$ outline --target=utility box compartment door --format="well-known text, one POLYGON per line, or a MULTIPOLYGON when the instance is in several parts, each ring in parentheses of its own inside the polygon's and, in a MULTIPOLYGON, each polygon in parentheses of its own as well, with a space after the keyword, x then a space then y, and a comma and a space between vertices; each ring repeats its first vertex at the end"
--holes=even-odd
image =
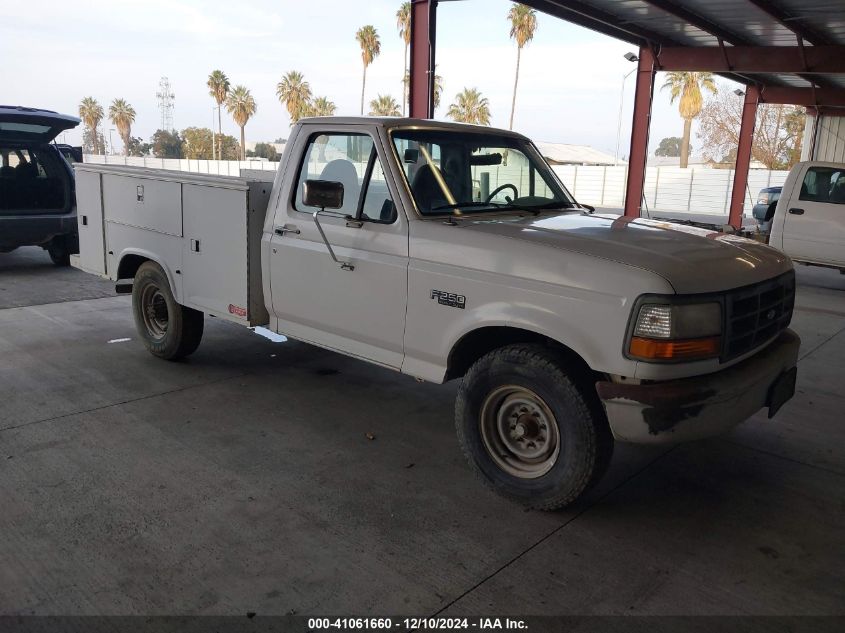
POLYGON ((179 182, 105 173, 103 177, 103 202, 106 213, 106 220, 170 235, 182 236, 181 190, 183 185, 179 182))
POLYGON ((248 323, 248 247, 247 224, 247 186, 232 188, 190 184, 184 184, 182 193, 184 231, 182 265, 183 289, 183 303, 207 313, 238 322, 248 323))
POLYGON ((102 178, 100 173, 80 170, 75 173, 76 185, 77 213, 79 248, 79 267, 86 272, 102 275, 106 275, 105 250, 105 240, 102 193, 101 186, 102 178))

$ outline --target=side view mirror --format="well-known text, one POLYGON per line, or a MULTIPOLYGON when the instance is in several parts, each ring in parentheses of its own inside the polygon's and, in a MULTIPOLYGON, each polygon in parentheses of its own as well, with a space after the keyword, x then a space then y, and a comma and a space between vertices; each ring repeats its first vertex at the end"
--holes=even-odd
POLYGON ((306 206, 317 207, 321 209, 337 209, 343 207, 344 192, 344 188, 343 184, 339 182, 308 179, 303 184, 303 204, 306 206))
POLYGON ((595 212, 595 207, 585 204, 581 204, 579 203, 581 207, 587 210, 591 214, 595 212))

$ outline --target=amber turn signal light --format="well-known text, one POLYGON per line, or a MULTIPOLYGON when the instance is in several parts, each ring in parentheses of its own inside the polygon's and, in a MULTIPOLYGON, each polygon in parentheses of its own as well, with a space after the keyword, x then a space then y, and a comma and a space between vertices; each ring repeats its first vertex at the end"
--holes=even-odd
POLYGON ((703 338, 679 340, 664 340, 636 337, 632 337, 629 349, 631 356, 647 360, 694 360, 714 357, 719 355, 720 347, 720 336, 703 338))

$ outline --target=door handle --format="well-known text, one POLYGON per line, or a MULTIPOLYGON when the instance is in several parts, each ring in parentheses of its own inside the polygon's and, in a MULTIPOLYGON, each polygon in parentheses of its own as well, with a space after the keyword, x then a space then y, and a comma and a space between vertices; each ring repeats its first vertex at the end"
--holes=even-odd
POLYGON ((295 234, 299 234, 302 232, 298 228, 291 226, 277 226, 273 228, 276 235, 282 236, 288 233, 295 234))
POLYGON ((787 211, 791 214, 798 215, 803 215, 805 212, 805 210, 800 208, 791 208, 787 211))

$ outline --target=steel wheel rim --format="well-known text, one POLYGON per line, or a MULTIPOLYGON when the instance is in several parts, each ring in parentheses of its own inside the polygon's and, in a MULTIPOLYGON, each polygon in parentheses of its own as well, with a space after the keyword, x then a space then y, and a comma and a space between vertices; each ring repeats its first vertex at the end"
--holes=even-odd
POLYGON ((169 314, 165 297, 159 288, 154 285, 147 285, 142 291, 140 304, 142 317, 146 328, 148 332, 154 339, 159 340, 163 338, 166 334, 169 320, 169 314))
POLYGON ((480 434, 485 450, 496 465, 509 475, 524 479, 538 478, 549 472, 556 462, 560 452, 560 435, 555 418, 545 401, 532 391, 524 387, 513 385, 505 385, 493 390, 484 400, 479 418, 480 434))

